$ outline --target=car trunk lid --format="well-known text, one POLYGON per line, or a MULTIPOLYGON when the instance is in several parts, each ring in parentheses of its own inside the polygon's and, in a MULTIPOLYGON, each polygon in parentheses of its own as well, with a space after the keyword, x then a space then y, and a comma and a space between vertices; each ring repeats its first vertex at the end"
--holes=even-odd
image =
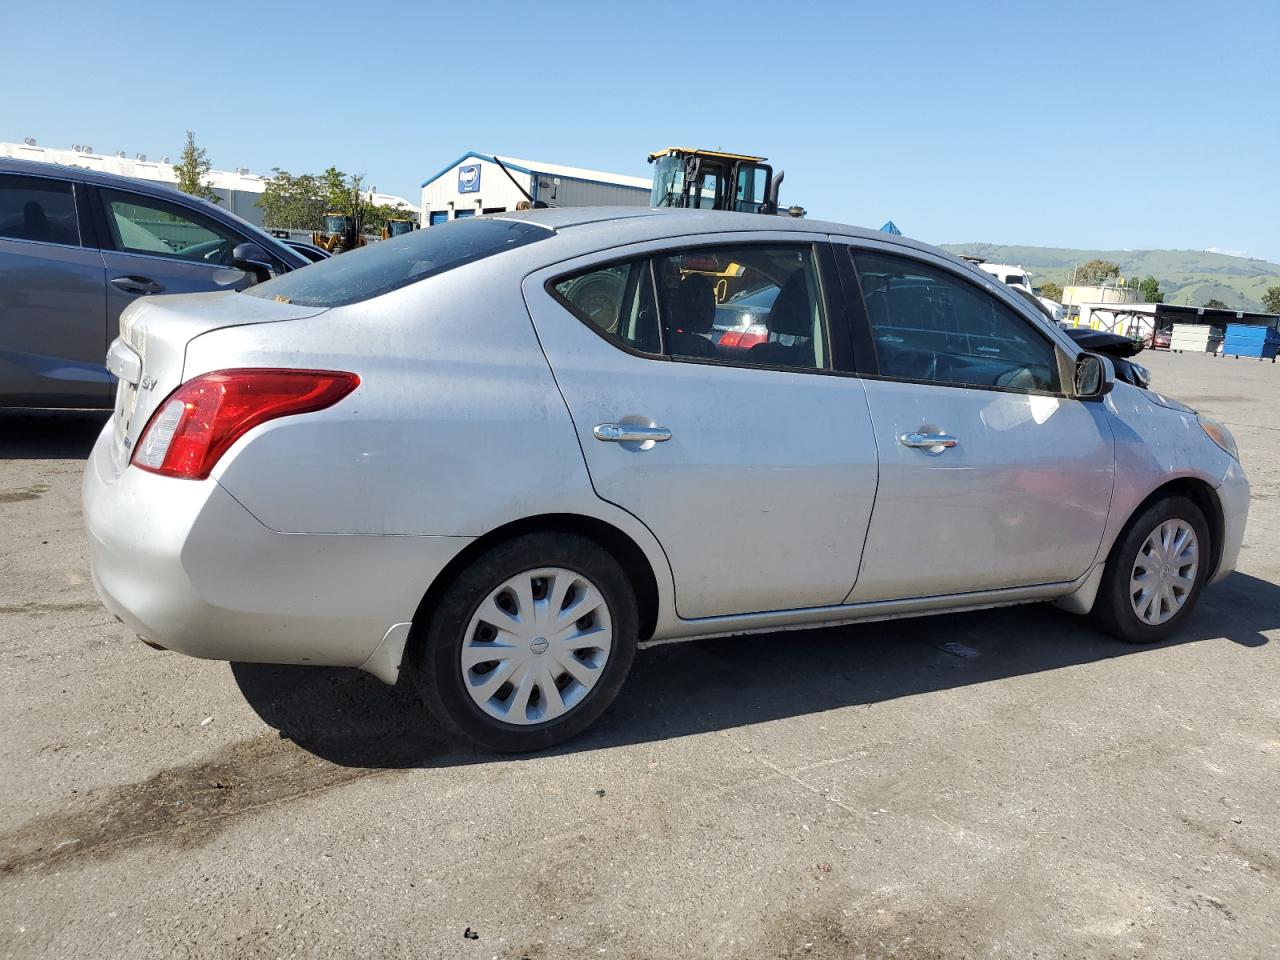
POLYGON ((228 292, 218 292, 139 299, 121 314, 119 337, 112 343, 107 356, 108 369, 118 378, 113 416, 113 456, 117 469, 126 467, 133 447, 155 409, 183 380, 186 349, 191 340, 210 331, 227 327, 302 319, 322 313, 326 308, 302 306, 228 292))

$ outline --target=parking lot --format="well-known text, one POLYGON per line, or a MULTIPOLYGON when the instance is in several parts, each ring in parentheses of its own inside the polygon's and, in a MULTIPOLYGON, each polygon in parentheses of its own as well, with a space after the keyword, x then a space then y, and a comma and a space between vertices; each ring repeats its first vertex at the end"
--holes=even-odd
POLYGON ((465 753, 434 736, 410 697, 356 671, 203 662, 146 648, 99 606, 90 583, 79 503, 80 473, 103 416, 0 414, 0 671, 6 707, 0 755, 0 957, 312 956, 530 958, 591 957, 1274 957, 1280 955, 1280 526, 1280 366, 1248 360, 1143 353, 1158 387, 1230 425, 1254 488, 1240 571, 1210 591, 1176 639, 1154 647, 1127 647, 1048 606, 664 646, 642 652, 617 705, 598 726, 560 750, 514 759, 465 753))

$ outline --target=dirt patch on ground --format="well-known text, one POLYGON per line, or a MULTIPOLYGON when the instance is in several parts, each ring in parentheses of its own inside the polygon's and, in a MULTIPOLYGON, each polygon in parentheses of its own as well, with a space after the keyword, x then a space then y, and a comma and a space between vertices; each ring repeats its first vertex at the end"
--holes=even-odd
POLYGON ((52 602, 44 603, 32 602, 16 604, 0 604, 0 614, 10 615, 17 614, 37 614, 71 612, 91 610, 103 610, 102 604, 96 600, 90 601, 52 602))
POLYGON ((815 960, 951 960, 984 954, 985 944, 968 942, 964 929, 966 918, 962 911, 941 907, 936 913, 927 914, 866 906, 847 908, 833 901, 786 912, 769 924, 757 942, 739 953, 739 957, 811 958, 815 960))
POLYGON ((27 487, 12 490, 0 491, 0 504, 7 503, 14 503, 37 500, 41 498, 50 488, 48 484, 38 483, 27 487))
POLYGON ((106 857, 152 842, 183 848, 202 845, 239 815, 261 807, 324 790, 385 771, 343 767, 318 758, 273 733, 222 748, 203 762, 166 769, 146 780, 91 793, 74 806, 43 815, 0 838, 0 876, 90 858, 106 857))

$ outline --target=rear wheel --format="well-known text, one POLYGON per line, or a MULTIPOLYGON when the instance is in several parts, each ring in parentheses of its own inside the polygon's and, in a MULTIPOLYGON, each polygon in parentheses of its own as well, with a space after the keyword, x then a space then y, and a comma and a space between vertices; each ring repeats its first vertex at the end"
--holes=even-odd
POLYGON ((1170 496, 1148 506, 1131 522, 1111 552, 1092 614, 1094 621, 1109 633, 1133 643, 1149 643, 1165 639, 1190 613, 1198 600, 1211 554, 1208 526, 1201 510, 1186 497, 1170 496))
POLYGON ((491 751, 518 752, 541 749, 572 737, 593 723, 615 699, 634 658, 638 627, 637 604, 623 569, 611 555, 592 540, 576 534, 547 532, 524 535, 500 545, 478 558, 445 590, 414 653, 413 674, 426 705, 441 725, 491 751))

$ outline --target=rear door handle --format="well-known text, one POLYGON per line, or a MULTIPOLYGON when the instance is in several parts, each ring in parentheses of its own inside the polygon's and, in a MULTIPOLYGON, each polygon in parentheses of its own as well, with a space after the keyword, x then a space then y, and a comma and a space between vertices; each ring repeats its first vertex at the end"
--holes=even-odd
POLYGON ((942 448, 947 449, 956 447, 959 441, 956 437, 946 434, 924 434, 916 432, 901 434, 898 441, 903 445, 910 448, 942 448))
POLYGON ((148 278, 140 276, 123 276, 114 278, 110 282, 116 287, 124 291, 144 295, 163 293, 165 289, 163 285, 148 278))
POLYGON ((606 442, 643 442, 647 441, 662 442, 670 440, 672 436, 671 431, 667 428, 659 426, 647 426, 631 424, 603 423, 596 425, 593 429, 593 434, 598 440, 606 442))

